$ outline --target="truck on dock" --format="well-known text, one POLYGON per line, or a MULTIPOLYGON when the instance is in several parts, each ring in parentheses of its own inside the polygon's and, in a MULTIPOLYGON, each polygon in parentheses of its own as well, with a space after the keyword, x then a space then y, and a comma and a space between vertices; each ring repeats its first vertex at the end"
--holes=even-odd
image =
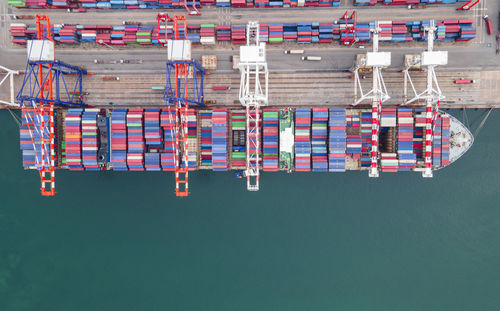
POLYGON ((121 79, 117 76, 105 76, 101 78, 103 79, 101 80, 106 81, 112 81, 114 80, 118 81, 121 79))
POLYGON ((305 51, 303 50, 286 50, 285 49, 284 54, 304 54, 305 51))
POLYGON ((303 56, 302 59, 304 61, 321 61, 322 58, 319 56, 303 56))
POLYGON ((454 84, 470 84, 475 83, 475 80, 465 79, 456 79, 458 80, 454 80, 454 84))
POLYGON ((221 90, 229 90, 232 88, 229 86, 212 86, 212 90, 216 91, 221 90))
POLYGON ((493 33, 493 28, 491 19, 489 19, 488 15, 484 15, 484 17, 483 17, 485 21, 487 31, 488 35, 492 35, 493 33))
POLYGON ((410 4, 409 6, 408 4, 408 9, 422 9, 427 8, 427 5, 425 4, 410 4))

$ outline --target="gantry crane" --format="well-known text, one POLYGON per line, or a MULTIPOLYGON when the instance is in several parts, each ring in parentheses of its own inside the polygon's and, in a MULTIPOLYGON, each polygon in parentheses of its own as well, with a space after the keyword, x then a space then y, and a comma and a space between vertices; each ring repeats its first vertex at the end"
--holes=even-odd
POLYGON ((188 110, 190 104, 204 106, 203 95, 203 82, 205 70, 199 63, 192 59, 191 48, 191 41, 186 39, 187 33, 187 24, 185 15, 180 15, 176 14, 173 19, 167 15, 161 13, 157 15, 158 25, 160 26, 161 22, 165 22, 165 36, 163 41, 159 39, 160 44, 167 47, 166 78, 166 84, 163 98, 168 106, 169 112, 173 104, 175 108, 175 124, 174 128, 175 146, 175 169, 176 191, 176 196, 188 196, 189 192, 188 185, 188 157, 189 153, 188 142, 188 110), (172 34, 171 39, 167 38, 168 22, 173 22, 172 34))
POLYGON ((427 32, 428 44, 427 51, 422 52, 421 56, 415 58, 413 62, 405 64, 404 75, 405 78, 404 83, 405 86, 404 91, 405 100, 404 105, 413 103, 419 100, 425 100, 426 104, 426 110, 425 147, 425 165, 423 173, 423 177, 432 177, 432 143, 434 131, 434 126, 438 113, 440 100, 444 98, 443 94, 439 86, 435 71, 435 67, 441 65, 446 65, 448 61, 448 51, 433 51, 435 32, 436 30, 435 21, 431 19, 429 27, 423 29, 427 32), (414 66, 426 67, 427 73, 427 81, 426 88, 423 92, 418 93, 414 85, 409 71, 414 66), (407 100, 407 86, 409 81, 414 94, 413 99, 407 100))
POLYGON ((378 52, 380 27, 378 22, 375 22, 375 27, 371 30, 373 33, 373 52, 368 52, 364 58, 359 58, 354 71, 355 78, 354 93, 355 101, 353 105, 357 105, 366 99, 371 100, 372 104, 372 129, 371 152, 371 165, 369 171, 369 177, 379 177, 378 162, 378 152, 379 128, 382 103, 386 101, 390 98, 387 91, 381 72, 382 68, 390 66, 391 62, 391 52, 378 52), (359 75, 359 70, 367 67, 372 68, 373 79, 372 84, 372 88, 366 95, 363 91, 359 75), (361 97, 357 100, 357 93, 359 87, 361 97))
POLYGON ((349 16, 349 11, 346 11, 342 17, 340 19, 340 32, 341 36, 340 40, 342 45, 350 46, 356 42, 355 36, 357 20, 357 12, 353 10, 349 16), (351 23, 348 22, 351 21, 351 23))
POLYGON ((238 65, 241 75, 239 95, 239 99, 241 103, 246 109, 246 165, 247 187, 248 191, 259 191, 260 162, 260 133, 261 129, 260 116, 260 107, 268 105, 268 71, 266 57, 266 48, 264 42, 260 42, 259 35, 259 23, 255 21, 251 21, 247 24, 246 31, 246 45, 240 47, 240 61, 238 65), (263 78, 264 88, 260 83, 263 78))
POLYGON ((23 82, 16 98, 22 109, 23 121, 27 126, 34 147, 36 168, 40 172, 41 182, 41 193, 45 196, 53 196, 55 192, 55 175, 56 161, 54 121, 54 108, 58 106, 67 107, 85 107, 82 97, 75 94, 82 94, 82 76, 88 74, 86 70, 80 67, 73 66, 55 59, 54 45, 49 18, 44 15, 36 15, 37 33, 36 40, 28 40, 27 45, 28 59, 23 82), (75 77, 69 81, 65 79, 65 75, 71 75, 75 77))

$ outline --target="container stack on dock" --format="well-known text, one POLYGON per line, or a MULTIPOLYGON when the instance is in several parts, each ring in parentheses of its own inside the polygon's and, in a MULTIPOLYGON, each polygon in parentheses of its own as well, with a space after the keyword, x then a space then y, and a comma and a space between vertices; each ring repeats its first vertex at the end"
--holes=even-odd
MULTIPOLYGON (((126 25, 122 26, 102 25, 74 25, 66 24, 54 26, 53 32, 56 43, 65 44, 76 44, 83 42, 116 45, 159 45, 161 41, 172 37, 172 26, 165 27, 165 25, 155 26, 126 25)), ((371 42, 371 30, 374 26, 375 22, 363 23, 358 23, 355 28, 355 33, 346 33, 346 21, 341 19, 339 24, 311 22, 261 24, 260 37, 262 42, 277 43, 287 42, 310 43, 330 43, 334 40, 349 41, 354 36, 358 43, 371 42)), ((217 41, 224 42, 232 41, 233 44, 245 44, 246 40, 245 25, 217 26, 213 24, 193 24, 188 26, 186 37, 194 43, 213 44, 217 41)), ((410 21, 401 20, 397 21, 383 21, 379 24, 382 30, 379 40, 396 43, 401 42, 426 41, 425 27, 429 26, 430 21, 410 21)), ((472 26, 473 20, 446 20, 437 22, 436 41, 467 41, 476 37, 476 29, 472 26)), ((33 39, 36 34, 36 27, 32 25, 12 24, 11 29, 12 43, 25 44, 27 39, 33 39)), ((353 19, 347 19, 347 25, 353 25, 353 19)), ((179 37, 184 38, 185 34, 181 32, 179 37)))
POLYGON ((416 154, 412 151, 414 150, 413 141, 414 125, 413 112, 413 108, 399 108, 397 111, 398 120, 397 143, 397 150, 399 161, 398 171, 409 171, 414 169, 416 164, 416 154))
POLYGON ((346 152, 347 141, 346 130, 346 116, 344 108, 329 108, 329 137, 328 166, 330 172, 345 172, 346 152))
POLYGON ((65 160, 66 164, 70 170, 83 170, 82 161, 82 109, 72 108, 67 111, 65 116, 64 123, 64 130, 65 160))
POLYGON ((232 26, 231 29, 231 39, 233 44, 235 44, 242 45, 246 43, 246 30, 245 26, 232 26))
POLYGON ((112 164, 114 170, 124 171, 128 170, 126 161, 127 157, 127 136, 126 119, 127 109, 113 109, 111 116, 111 129, 112 133, 111 136, 112 158, 112 164))
POLYGON ((199 112, 200 118, 200 136, 201 134, 200 141, 200 165, 203 167, 208 167, 212 166, 212 112, 207 110, 203 110, 199 112))
POLYGON ((311 138, 310 134, 311 128, 311 110, 306 108, 296 108, 295 123, 295 171, 301 171, 306 172, 311 170, 311 138))
POLYGON ((127 151, 127 163, 129 170, 134 171, 140 171, 144 170, 144 148, 145 150, 143 131, 143 109, 129 109, 127 115, 127 142, 128 146, 127 151))
POLYGON ((160 157, 161 164, 162 170, 167 171, 171 171, 175 170, 175 131, 174 133, 175 125, 175 110, 162 109, 160 116, 160 124, 163 130, 164 147, 160 157))
POLYGON ((435 121, 433 134, 432 149, 432 165, 437 167, 441 166, 441 152, 442 154, 441 145, 441 131, 442 121, 441 117, 437 117, 435 121))
POLYGON ((239 110, 235 110, 231 112, 232 145, 231 165, 234 169, 234 167, 242 167, 246 166, 246 115, 245 111, 239 110))
POLYGON ((99 144, 98 139, 97 120, 97 116, 99 112, 99 109, 85 109, 82 115, 82 142, 83 164, 85 170, 92 170, 96 171, 100 170, 97 160, 97 153, 99 144))
POLYGON ((227 109, 214 109, 212 113, 212 166, 214 171, 224 171, 228 170, 228 136, 228 128, 227 121, 228 123, 227 109))
POLYGON ((263 144, 262 148, 263 152, 263 171, 279 171, 279 164, 278 166, 279 158, 278 144, 279 126, 278 113, 279 109, 270 108, 266 108, 263 112, 263 144))
POLYGON ((328 172, 327 146, 327 139, 328 133, 327 129, 328 119, 328 108, 313 108, 312 127, 312 171, 317 172, 328 172))

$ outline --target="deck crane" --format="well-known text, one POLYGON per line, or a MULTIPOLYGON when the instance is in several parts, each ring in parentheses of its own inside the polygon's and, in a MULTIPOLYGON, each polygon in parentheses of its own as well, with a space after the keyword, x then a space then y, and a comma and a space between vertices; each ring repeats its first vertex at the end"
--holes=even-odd
POLYGON ((41 182, 41 195, 46 196, 55 196, 55 175, 56 161, 54 111, 55 107, 86 107, 82 97, 75 94, 82 94, 82 75, 90 74, 84 68, 71 65, 55 59, 54 42, 52 37, 50 21, 47 16, 36 14, 37 33, 36 40, 27 41, 27 49, 28 59, 23 82, 17 95, 16 99, 22 109, 23 123, 27 126, 34 148, 36 169, 40 172, 41 182), (72 75, 71 79, 66 80, 65 75, 72 75))
POLYGON ((429 26, 424 29, 427 33, 428 41, 428 46, 427 51, 422 52, 421 56, 416 58, 412 63, 405 64, 404 75, 405 79, 404 83, 405 87, 404 89, 405 101, 403 105, 410 104, 419 100, 425 100, 426 104, 426 111, 425 148, 425 165, 423 173, 423 177, 432 177, 432 144, 434 128, 434 124, 437 118, 440 100, 444 98, 443 94, 439 86, 435 71, 435 67, 441 65, 446 65, 448 61, 448 51, 433 51, 435 32, 436 30, 435 21, 431 20, 429 26), (410 71, 411 67, 419 65, 426 68, 427 74, 426 88, 423 92, 418 93, 411 78, 410 71), (407 100, 407 86, 409 80, 414 96, 411 100, 407 100))
POLYGON ((480 0, 470 0, 461 6, 456 9, 458 10, 470 10, 470 9, 478 4, 480 0))
POLYGON ((188 183, 188 158, 189 153, 188 142, 188 112, 190 104, 200 106, 204 106, 203 93, 203 82, 205 70, 199 63, 192 59, 191 48, 191 41, 186 39, 187 31, 187 23, 185 15, 181 14, 176 14, 172 20, 167 14, 159 13, 157 17, 160 32, 160 25, 163 21, 165 25, 164 39, 159 38, 160 45, 167 45, 166 80, 166 84, 163 98, 170 112, 172 105, 175 107, 175 123, 173 132, 175 139, 175 169, 176 191, 177 196, 188 196, 189 192, 188 183), (172 33, 171 39, 167 38, 168 22, 173 22, 172 33))
POLYGON ((371 30, 373 33, 373 52, 367 52, 365 57, 360 59, 357 63, 354 72, 355 77, 354 94, 355 99, 354 106, 359 104, 365 100, 371 100, 372 104, 372 129, 371 152, 371 165, 369 171, 369 177, 379 177, 378 162, 378 152, 379 128, 382 103, 386 101, 390 98, 387 91, 381 72, 382 68, 390 66, 391 62, 391 52, 380 52, 378 51, 380 27, 378 22, 375 22, 375 27, 371 30), (359 70, 364 67, 372 68, 373 79, 372 82, 372 88, 368 93, 364 93, 362 87, 359 75, 359 70), (361 94, 361 98, 357 99, 357 93, 358 87, 361 94))
POLYGON ((241 74, 239 97, 240 102, 246 109, 246 165, 247 187, 248 191, 259 191, 260 161, 260 133, 261 129, 260 116, 260 107, 268 105, 268 71, 266 57, 266 48, 264 42, 260 42, 259 35, 259 23, 255 21, 251 21, 247 23, 246 32, 246 45, 240 47, 240 62, 237 64, 241 74), (264 85, 261 85, 262 78, 264 85))

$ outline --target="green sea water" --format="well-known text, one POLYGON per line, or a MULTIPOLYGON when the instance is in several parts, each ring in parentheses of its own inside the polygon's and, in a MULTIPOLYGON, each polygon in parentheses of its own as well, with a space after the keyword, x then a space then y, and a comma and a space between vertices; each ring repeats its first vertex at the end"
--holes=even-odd
MULTIPOLYGON (((377 179, 369 179, 366 172, 353 172, 341 174, 303 173, 288 174, 262 173, 260 192, 248 193, 244 181, 235 179, 233 173, 198 172, 190 174, 191 195, 187 199, 174 197, 174 177, 169 173, 103 173, 58 171, 56 177, 57 196, 52 198, 40 197, 38 173, 22 169, 17 126, 6 111, 0 111, 1 132, 0 177, 0 311, 71 311, 158 310, 215 311, 316 310, 389 311, 500 310, 500 114, 494 112, 467 154, 449 168, 436 172, 434 179, 424 179, 418 174, 383 174, 377 179)), ((468 114, 473 129, 480 122, 480 111, 468 114)))

